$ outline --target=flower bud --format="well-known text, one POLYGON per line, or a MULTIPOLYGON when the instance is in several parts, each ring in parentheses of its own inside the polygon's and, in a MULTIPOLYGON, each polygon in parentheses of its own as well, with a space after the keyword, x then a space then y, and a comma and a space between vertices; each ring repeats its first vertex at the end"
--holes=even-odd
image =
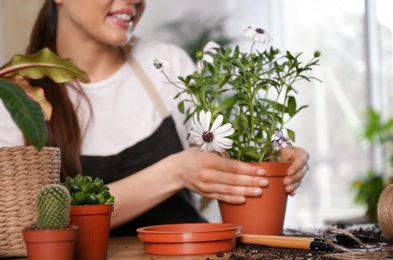
POLYGON ((196 58, 197 60, 201 60, 202 59, 204 55, 203 51, 197 51, 196 54, 196 58))

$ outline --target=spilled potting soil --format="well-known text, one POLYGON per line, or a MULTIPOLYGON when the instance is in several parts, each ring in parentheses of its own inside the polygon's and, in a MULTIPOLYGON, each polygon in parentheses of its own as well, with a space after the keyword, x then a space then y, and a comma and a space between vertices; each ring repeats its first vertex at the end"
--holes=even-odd
MULTIPOLYGON (((275 248, 271 248, 263 246, 254 245, 238 244, 235 250, 227 252, 219 252, 213 257, 205 260, 220 259, 238 260, 261 259, 282 259, 286 260, 309 259, 352 259, 348 257, 356 257, 356 259, 393 259, 393 241, 389 241, 385 239, 378 225, 370 224, 361 224, 359 225, 335 225, 319 229, 299 229, 301 230, 288 229, 284 230, 284 235, 287 236, 310 237, 324 239, 323 234, 326 229, 329 228, 341 229, 361 238, 369 238, 364 243, 367 247, 369 252, 357 243, 352 241, 346 242, 345 248, 352 251, 346 253, 338 248, 333 247, 328 251, 312 251, 295 249, 275 248), (354 256, 348 256, 355 253, 359 255, 354 256)), ((335 244, 338 242, 336 233, 328 233, 327 238, 335 244)))

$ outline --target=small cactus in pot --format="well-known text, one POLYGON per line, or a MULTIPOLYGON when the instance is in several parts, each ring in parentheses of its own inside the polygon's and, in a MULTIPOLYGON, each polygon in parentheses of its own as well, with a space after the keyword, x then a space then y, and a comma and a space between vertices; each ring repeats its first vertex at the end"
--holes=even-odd
POLYGON ((69 223, 69 213, 71 202, 71 197, 69 192, 67 188, 62 185, 58 184, 51 184, 42 187, 39 192, 37 196, 37 229, 58 229, 67 228, 69 223))
POLYGON ((71 199, 71 196, 67 188, 60 184, 49 184, 42 187, 39 191, 36 198, 36 225, 28 227, 23 230, 23 238, 26 244, 27 254, 29 260, 72 260, 74 255, 75 242, 77 237, 77 233, 78 227, 73 225, 69 225, 71 199))

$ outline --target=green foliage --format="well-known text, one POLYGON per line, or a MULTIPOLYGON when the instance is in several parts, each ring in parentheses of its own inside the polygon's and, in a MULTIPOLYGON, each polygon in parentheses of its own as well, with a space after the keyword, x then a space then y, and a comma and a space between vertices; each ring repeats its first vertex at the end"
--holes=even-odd
MULTIPOLYGON (((365 214, 373 223, 378 223, 377 214, 376 214, 379 197, 382 192, 388 185, 393 183, 392 179, 385 177, 383 173, 378 173, 375 169, 370 169, 365 177, 356 179, 351 185, 351 189, 355 191, 355 203, 362 205, 366 205, 367 207, 365 214)), ((385 144, 383 145, 393 144, 393 117, 383 122, 379 113, 370 107, 367 112, 367 120, 361 138, 367 141, 372 145, 379 144, 385 144)), ((393 156, 391 155, 388 159, 391 167, 393 167, 393 156)))
POLYGON ((378 112, 371 108, 369 108, 368 111, 367 123, 364 130, 362 137, 366 140, 367 140, 372 144, 381 144, 387 142, 392 142, 393 140, 393 118, 388 119, 386 122, 382 122, 381 116, 378 112))
POLYGON ((380 194, 386 186, 384 185, 383 178, 381 174, 377 174, 374 170, 370 170, 365 178, 355 180, 352 184, 351 188, 357 191, 355 198, 355 202, 360 205, 366 204, 367 208, 365 214, 369 218, 372 223, 378 223, 377 214, 377 206, 380 194))
POLYGON ((63 59, 53 53, 49 49, 45 48, 38 53, 31 55, 16 55, 6 64, 0 68, 0 99, 2 99, 6 108, 10 113, 15 122, 30 143, 34 146, 40 149, 44 146, 47 138, 47 131, 43 110, 50 119, 51 109, 50 105, 45 99, 44 94, 40 88, 30 86, 25 79, 39 79, 47 76, 57 83, 63 83, 78 79, 83 82, 88 82, 89 80, 87 75, 73 64, 69 59, 63 59))
POLYGON ((237 48, 220 48, 217 54, 213 55, 214 60, 213 64, 205 62, 201 72, 196 72, 185 77, 178 77, 182 84, 175 85, 182 89, 182 93, 187 93, 191 99, 184 101, 192 104, 189 106, 181 105, 188 121, 195 112, 203 110, 212 112, 212 119, 216 118, 218 114, 222 114, 227 121, 232 123, 235 133, 230 137, 234 141, 232 149, 228 151, 232 158, 244 161, 266 161, 273 160, 279 155, 270 143, 271 137, 277 129, 281 130, 285 129, 291 139, 295 140, 295 133, 290 129, 284 128, 287 122, 307 106, 299 106, 295 98, 297 91, 293 85, 300 80, 309 81, 314 78, 306 75, 313 67, 318 65, 320 52, 315 52, 314 56, 308 63, 303 64, 299 61, 301 54, 294 54, 288 51, 283 54, 277 49, 271 48, 262 52, 243 53, 237 48))
POLYGON ((39 192, 37 198, 37 227, 40 229, 58 229, 67 228, 69 221, 69 209, 71 202, 71 197, 69 192, 64 186, 57 184, 51 184, 42 187, 39 192))
POLYGON ((22 88, 18 85, 9 81, 0 79, 0 98, 2 99, 5 106, 11 114, 11 116, 22 132, 31 143, 38 148, 42 148, 46 141, 48 135, 44 117, 39 104, 30 98, 22 88))
POLYGON ((112 203, 114 202, 114 198, 109 191, 109 187, 103 184, 103 180, 97 177, 93 180, 91 176, 83 176, 79 173, 73 178, 68 176, 63 184, 68 190, 71 194, 72 200, 71 204, 74 206, 83 205, 91 205, 112 203))

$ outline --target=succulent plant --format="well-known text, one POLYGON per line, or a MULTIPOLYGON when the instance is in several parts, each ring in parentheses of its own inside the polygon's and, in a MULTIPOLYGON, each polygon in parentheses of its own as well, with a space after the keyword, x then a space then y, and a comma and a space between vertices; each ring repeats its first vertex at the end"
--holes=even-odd
POLYGON ((60 183, 69 190, 72 199, 71 204, 73 206, 86 205, 90 205, 105 204, 114 203, 114 196, 110 192, 108 186, 104 184, 103 180, 98 177, 94 179, 89 175, 84 176, 80 172, 74 177, 69 176, 65 179, 65 183, 60 183))
POLYGON ((58 184, 50 184, 42 187, 39 192, 37 198, 37 225, 38 229, 59 229, 66 228, 69 223, 69 211, 71 203, 71 197, 69 192, 67 188, 62 185, 58 184))

